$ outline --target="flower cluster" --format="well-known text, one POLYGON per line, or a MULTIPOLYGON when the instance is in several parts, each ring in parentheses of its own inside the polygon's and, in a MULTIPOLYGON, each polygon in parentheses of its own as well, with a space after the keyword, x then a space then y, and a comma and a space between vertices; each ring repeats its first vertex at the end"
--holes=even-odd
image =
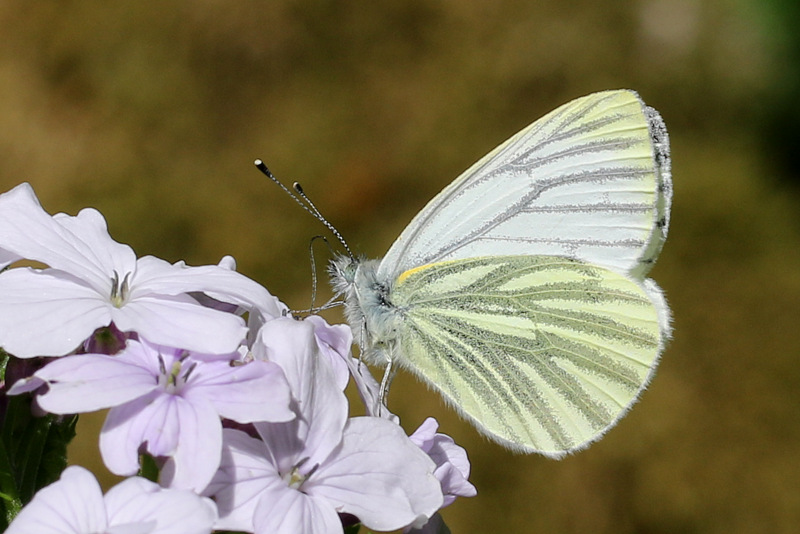
POLYGON ((190 267, 181 262, 172 264, 148 255, 138 259, 131 248, 110 238, 103 216, 94 209, 84 209, 76 216, 46 214, 28 183, 0 195, 0 285, 0 348, 17 359, 45 358, 46 364, 8 388, 9 396, 32 392, 39 408, 53 414, 74 414, 110 408, 100 436, 101 458, 112 473, 130 477, 103 496, 92 474, 79 467, 67 468, 58 481, 40 491, 11 524, 7 532, 208 532, 222 530, 263 533, 342 533, 344 521, 357 521, 374 530, 437 531, 441 523, 437 511, 458 497, 475 495, 465 451, 437 431, 437 423, 431 418, 409 437, 389 412, 375 408, 375 379, 351 355, 351 330, 345 325, 330 325, 316 315, 300 320, 262 286, 237 272, 232 258, 226 257, 217 265, 190 267), (352 376, 366 406, 366 416, 351 417, 344 390, 352 376), (158 484, 138 477, 145 456, 158 466, 158 484), (25 259, 45 267, 12 266, 25 259))

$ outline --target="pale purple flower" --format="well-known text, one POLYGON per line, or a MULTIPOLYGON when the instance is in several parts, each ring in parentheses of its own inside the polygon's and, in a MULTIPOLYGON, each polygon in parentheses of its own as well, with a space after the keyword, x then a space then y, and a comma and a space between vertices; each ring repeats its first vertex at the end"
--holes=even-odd
POLYGON ((11 534, 209 534, 217 517, 216 507, 212 501, 185 490, 165 489, 140 477, 129 478, 109 490, 104 497, 96 479, 90 472, 78 465, 67 468, 62 474, 60 480, 40 490, 28 505, 23 508, 5 532, 11 534))
POLYGON ((352 331, 348 325, 330 325, 322 318, 318 316, 310 316, 304 320, 315 325, 315 334, 319 347, 332 363, 336 377, 336 381, 343 390, 352 375, 358 393, 365 408, 365 414, 369 416, 382 417, 399 424, 399 418, 388 410, 382 403, 380 397, 380 385, 371 373, 366 364, 351 355, 350 346, 352 342, 352 331))
MULTIPOLYGON (((437 433, 438 423, 435 419, 428 417, 410 437, 412 441, 431 457, 437 466, 434 474, 439 481, 444 495, 444 500, 441 509, 453 503, 458 496, 465 497, 471 497, 477 495, 477 489, 468 481, 470 466, 466 452, 463 448, 455 444, 454 440, 445 434, 437 433)), ((438 511, 424 525, 411 527, 404 530, 405 534, 439 534, 450 533, 438 511)))
POLYGON ((336 380, 328 358, 322 357, 311 322, 278 318, 264 325, 252 354, 277 363, 283 368, 292 390, 297 418, 287 423, 255 423, 261 440, 236 430, 225 430, 225 444, 220 469, 204 493, 216 499, 221 516, 216 528, 262 533, 286 533, 325 534, 343 531, 338 513, 353 514, 369 529, 392 530, 411 524, 422 524, 442 505, 440 484, 433 475, 435 466, 429 457, 406 436, 401 427, 387 420, 374 417, 347 418, 347 401, 336 380))
POLYGON ((322 354, 328 358, 335 375, 335 380, 340 389, 344 389, 349 380, 350 373, 347 362, 351 359, 352 331, 348 325, 329 325, 321 316, 311 315, 304 320, 314 325, 314 332, 316 340, 322 354))
POLYGON ((286 309, 259 284, 224 266, 187 267, 183 263, 171 264, 149 255, 138 259, 129 246, 116 242, 109 236, 104 218, 95 209, 87 208, 74 217, 63 214, 50 216, 41 207, 30 185, 22 184, 0 196, 0 250, 9 255, 6 260, 20 257, 46 264, 48 269, 12 268, 0 274, 0 346, 17 357, 60 356, 76 350, 97 328, 114 324, 122 332, 135 332, 155 343, 211 353, 227 353, 235 350, 247 333, 243 320, 236 315, 200 305, 189 293, 209 292, 215 299, 268 313, 273 317, 281 316, 286 309))
POLYGON ((465 449, 456 444, 451 437, 437 432, 438 426, 436 419, 428 417, 410 437, 411 441, 421 448, 436 464, 435 476, 440 481, 444 495, 443 508, 453 503, 457 496, 470 497, 477 495, 477 490, 468 480, 470 469, 470 464, 465 449))
POLYGON ((38 397, 39 406, 52 413, 79 413, 111 407, 100 436, 100 446, 103 459, 109 469, 117 475, 132 475, 138 471, 140 447, 154 457, 166 459, 161 474, 164 485, 201 491, 208 483, 219 465, 222 443, 221 416, 243 424, 258 421, 289 421, 295 414, 289 407, 290 391, 281 369, 275 363, 256 361, 245 364, 235 361, 240 355, 211 356, 158 346, 145 341, 129 340, 125 350, 113 356, 96 354, 76 355, 58 359, 36 372, 32 378, 14 385, 8 394, 17 394, 31 389, 31 384, 47 383, 47 391, 38 397))

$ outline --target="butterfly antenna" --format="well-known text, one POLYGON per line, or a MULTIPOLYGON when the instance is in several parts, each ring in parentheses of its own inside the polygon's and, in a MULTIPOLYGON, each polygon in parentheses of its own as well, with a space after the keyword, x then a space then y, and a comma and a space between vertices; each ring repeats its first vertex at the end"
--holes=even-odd
POLYGON ((276 184, 293 199, 305 210, 327 227, 342 245, 349 257, 355 261, 355 258, 346 242, 341 234, 319 211, 311 200, 307 197, 299 183, 295 182, 293 185, 294 192, 290 191, 284 184, 277 180, 262 160, 256 159, 254 163, 256 167, 272 181, 276 184))
POLYGON ((323 223, 332 233, 342 245, 351 259, 355 259, 349 247, 341 234, 320 212, 312 201, 307 196, 298 182, 294 182, 293 187, 295 191, 307 204, 311 209, 319 221, 323 223))

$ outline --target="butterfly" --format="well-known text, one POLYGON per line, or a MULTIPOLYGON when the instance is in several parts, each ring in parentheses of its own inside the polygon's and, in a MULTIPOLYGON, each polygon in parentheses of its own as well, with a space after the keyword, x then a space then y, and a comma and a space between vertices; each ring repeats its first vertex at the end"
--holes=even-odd
POLYGON ((671 331, 669 309, 659 287, 647 277, 667 236, 672 189, 668 135, 660 115, 629 89, 596 93, 568 102, 525 128, 469 168, 425 206, 400 235, 381 260, 360 260, 351 255, 334 258, 330 268, 334 290, 345 298, 346 316, 366 362, 409 370, 440 393, 446 401, 488 437, 513 450, 538 453, 557 458, 595 442, 626 413, 649 382, 671 331))

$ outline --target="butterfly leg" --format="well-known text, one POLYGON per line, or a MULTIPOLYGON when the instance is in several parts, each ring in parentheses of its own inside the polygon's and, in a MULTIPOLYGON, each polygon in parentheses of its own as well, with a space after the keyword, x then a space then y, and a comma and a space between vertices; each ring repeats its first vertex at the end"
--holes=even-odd
POLYGON ((362 316, 361 327, 359 333, 359 339, 358 343, 359 347, 359 373, 361 370, 361 366, 363 363, 364 354, 366 345, 366 335, 367 329, 366 318, 362 316))
POLYGON ((390 386, 396 372, 396 370, 393 366, 393 358, 387 355, 387 361, 380 387, 380 404, 383 406, 388 408, 388 397, 390 386))

